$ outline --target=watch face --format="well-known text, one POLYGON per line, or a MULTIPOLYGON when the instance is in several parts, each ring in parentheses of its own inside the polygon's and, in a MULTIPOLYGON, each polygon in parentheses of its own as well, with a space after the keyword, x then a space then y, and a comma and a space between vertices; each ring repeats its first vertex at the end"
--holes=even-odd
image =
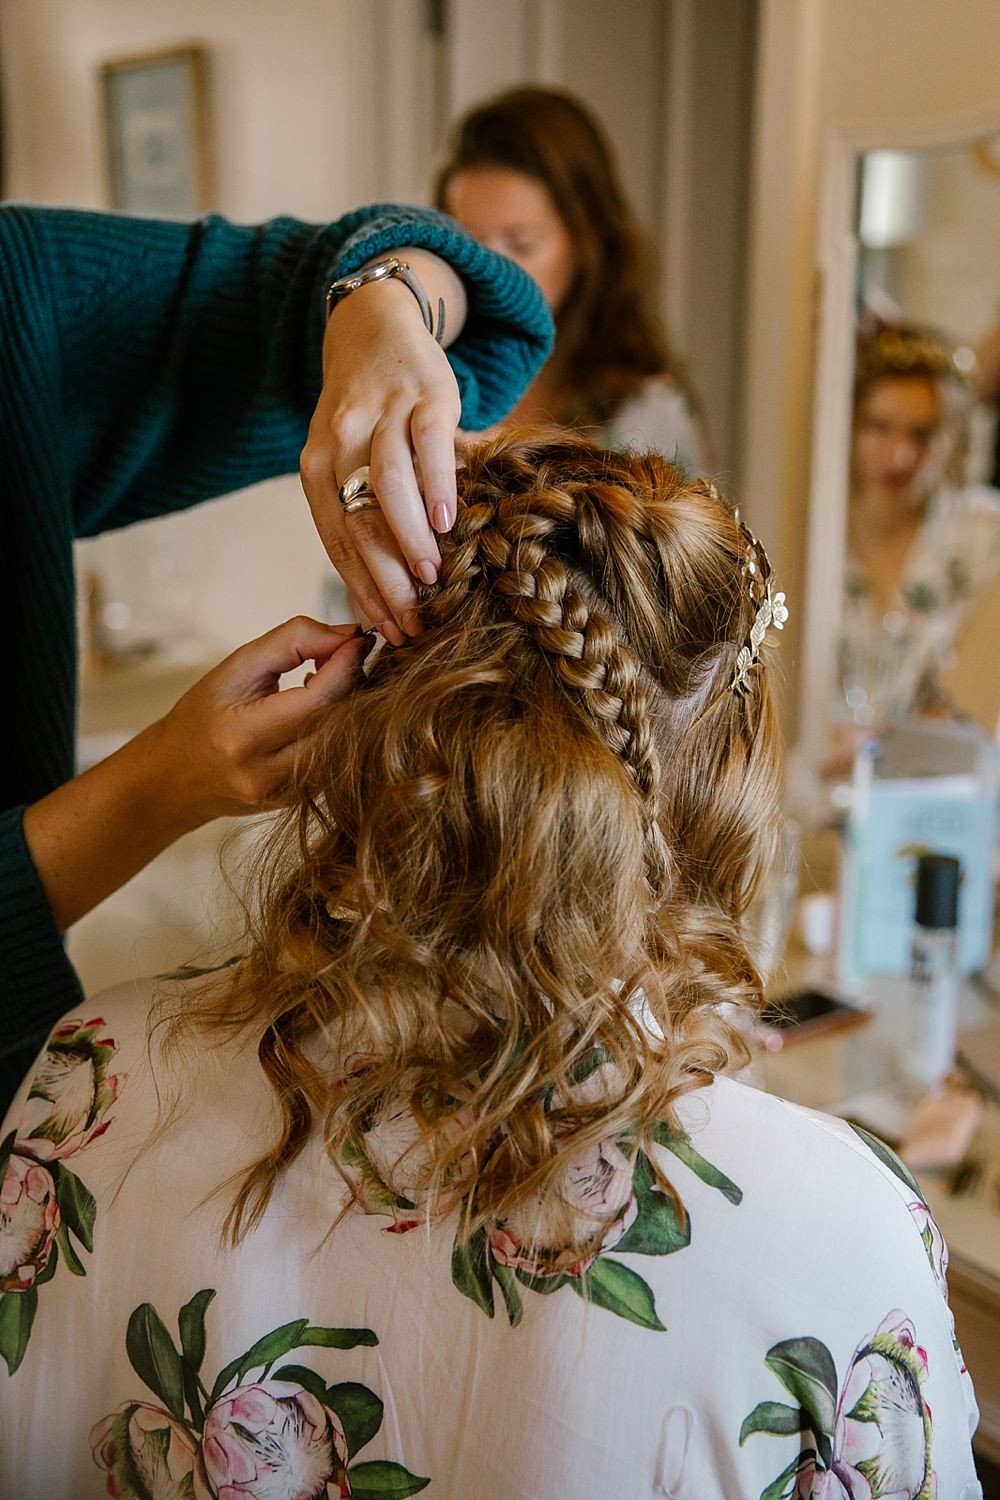
POLYGON ((390 257, 349 275, 337 279, 330 286, 325 297, 325 307, 327 319, 339 300, 348 294, 364 286, 396 274, 400 267, 400 263, 395 257, 390 257))
POLYGON ((359 271, 335 280, 330 287, 327 294, 327 301, 329 306, 340 297, 371 283, 395 275, 403 266, 394 256, 377 262, 359 271))
POLYGON ((394 274, 401 264, 394 258, 388 258, 377 262, 355 273, 351 279, 353 286, 359 286, 383 279, 394 274))

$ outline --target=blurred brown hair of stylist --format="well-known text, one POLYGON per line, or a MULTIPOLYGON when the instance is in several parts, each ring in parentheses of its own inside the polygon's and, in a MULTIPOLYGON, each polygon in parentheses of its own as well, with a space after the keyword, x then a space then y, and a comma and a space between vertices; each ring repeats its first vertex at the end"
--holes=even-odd
POLYGON ((513 422, 546 420, 599 427, 598 440, 615 449, 628 443, 658 450, 692 472, 703 468, 702 446, 686 384, 651 305, 650 254, 621 185, 609 144, 594 117, 572 96, 543 88, 517 88, 472 109, 456 126, 448 159, 436 182, 435 202, 489 248, 514 260, 536 280, 556 317, 556 343, 552 357, 509 420, 513 422))

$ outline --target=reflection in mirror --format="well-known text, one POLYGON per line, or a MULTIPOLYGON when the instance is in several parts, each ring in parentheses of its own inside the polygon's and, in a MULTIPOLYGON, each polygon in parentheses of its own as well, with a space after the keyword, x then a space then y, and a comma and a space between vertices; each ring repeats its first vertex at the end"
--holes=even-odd
POLYGON ((824 770, 833 777, 847 773, 858 741, 866 734, 911 714, 975 718, 992 731, 1000 706, 995 684, 982 681, 973 635, 1000 607, 1000 491, 996 487, 996 409, 1000 383, 1000 176, 994 155, 980 144, 921 151, 870 151, 860 158, 857 182, 856 362, 854 370, 844 577, 838 645, 838 685, 824 770))

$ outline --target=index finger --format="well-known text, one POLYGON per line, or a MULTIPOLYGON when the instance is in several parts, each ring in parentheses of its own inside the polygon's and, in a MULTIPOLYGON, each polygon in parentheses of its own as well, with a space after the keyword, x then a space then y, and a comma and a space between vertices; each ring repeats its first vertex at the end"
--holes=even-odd
POLYGON ((321 664, 317 661, 317 670, 304 685, 277 691, 246 706, 245 712, 253 715, 255 743, 261 752, 274 752, 307 736, 316 726, 317 720, 332 703, 346 696, 357 682, 360 665, 370 644, 364 636, 356 635, 321 664))
POLYGON ((299 616, 285 622, 234 652, 229 661, 229 682, 234 695, 253 698, 273 691, 280 677, 309 661, 333 659, 354 639, 360 639, 356 623, 328 625, 305 616, 299 616))

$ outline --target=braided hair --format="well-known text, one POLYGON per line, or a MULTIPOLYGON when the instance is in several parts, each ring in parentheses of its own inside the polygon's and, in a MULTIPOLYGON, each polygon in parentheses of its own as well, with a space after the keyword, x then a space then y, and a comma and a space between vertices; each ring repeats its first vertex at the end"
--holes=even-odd
POLYGON ((761 988, 740 927, 772 833, 776 805, 777 739, 767 670, 755 670, 743 694, 725 691, 756 614, 744 580, 749 536, 725 501, 654 454, 609 453, 568 434, 508 433, 471 450, 459 475, 458 520, 442 542, 439 584, 422 592, 423 634, 381 654, 369 678, 337 706, 301 778, 299 801, 267 849, 246 960, 178 1024, 251 1032, 283 1113, 280 1135, 242 1181, 229 1226, 238 1235, 260 1216, 275 1182, 320 1120, 331 1159, 400 1093, 420 1126, 423 1202, 465 1193, 475 1222, 495 1219, 552 1185, 572 1155, 608 1139, 649 1140, 681 1094, 706 1083, 741 1051, 725 1011, 757 1000, 761 988), (332 1084, 308 1043, 318 1032, 362 1063, 332 1084), (577 1087, 598 1057, 600 1086, 577 1087))

